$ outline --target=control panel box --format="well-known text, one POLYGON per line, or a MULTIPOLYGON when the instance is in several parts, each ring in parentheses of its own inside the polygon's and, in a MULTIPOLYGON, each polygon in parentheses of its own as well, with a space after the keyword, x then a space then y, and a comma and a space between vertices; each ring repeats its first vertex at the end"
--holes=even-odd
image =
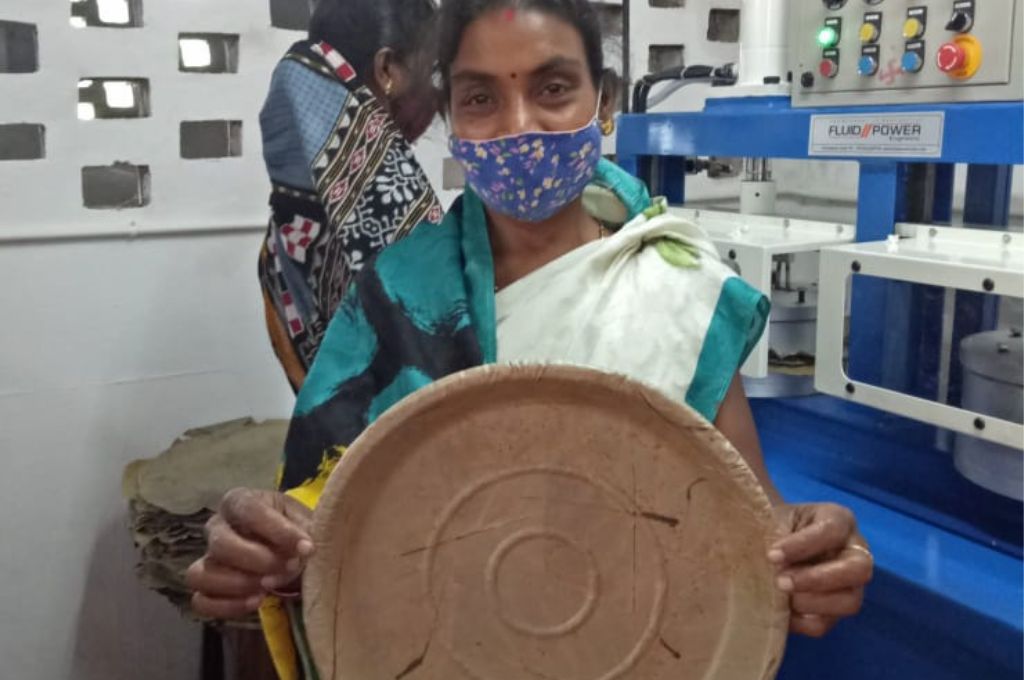
POLYGON ((1024 66, 1022 10, 1023 0, 801 0, 791 3, 789 27, 793 106, 837 106, 915 103, 941 103, 1024 100, 1024 66))

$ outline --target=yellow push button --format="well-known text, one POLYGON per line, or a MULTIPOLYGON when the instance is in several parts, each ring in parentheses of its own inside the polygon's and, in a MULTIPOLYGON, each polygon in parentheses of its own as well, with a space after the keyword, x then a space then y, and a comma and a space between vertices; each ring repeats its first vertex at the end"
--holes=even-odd
POLYGON ((919 38, 924 34, 925 27, 923 22, 917 18, 911 17, 906 20, 903 26, 902 34, 905 39, 912 40, 919 38))
POLYGON ((873 43, 877 41, 879 37, 879 27, 874 23, 867 22, 862 25, 859 34, 861 43, 873 43))

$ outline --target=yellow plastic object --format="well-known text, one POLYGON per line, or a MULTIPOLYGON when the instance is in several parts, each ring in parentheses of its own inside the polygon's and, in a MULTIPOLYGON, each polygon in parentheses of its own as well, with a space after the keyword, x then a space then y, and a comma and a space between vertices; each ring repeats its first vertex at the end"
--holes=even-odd
POLYGON ((875 23, 867 22, 860 27, 859 35, 861 43, 873 43, 877 41, 879 37, 879 28, 875 23))
POLYGON ((905 39, 910 40, 916 39, 922 36, 925 30, 925 25, 919 18, 910 17, 904 22, 903 27, 902 34, 905 39))
POLYGON ((959 69, 947 73, 948 77, 958 80, 966 80, 972 78, 978 71, 982 65, 983 57, 983 49, 980 41, 972 35, 961 35, 954 38, 952 42, 960 46, 964 51, 965 56, 963 66, 959 69))

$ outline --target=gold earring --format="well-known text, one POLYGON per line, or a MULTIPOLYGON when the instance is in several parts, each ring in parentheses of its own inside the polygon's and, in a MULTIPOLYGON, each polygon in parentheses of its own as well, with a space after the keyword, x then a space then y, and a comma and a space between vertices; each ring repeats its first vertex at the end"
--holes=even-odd
POLYGON ((614 119, 610 118, 601 121, 600 126, 601 131, 603 135, 607 137, 612 135, 615 132, 616 126, 614 119))
POLYGON ((385 85, 384 89, 384 93, 386 97, 390 98, 392 94, 393 90, 393 83, 390 79, 385 85))

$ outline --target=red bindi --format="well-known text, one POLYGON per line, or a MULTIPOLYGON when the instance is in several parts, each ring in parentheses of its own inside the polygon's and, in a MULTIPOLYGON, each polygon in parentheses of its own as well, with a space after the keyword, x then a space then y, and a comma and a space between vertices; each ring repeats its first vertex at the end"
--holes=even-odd
POLYGON ((516 17, 516 13, 515 9, 509 8, 503 12, 503 16, 504 20, 510 22, 514 21, 516 17))

